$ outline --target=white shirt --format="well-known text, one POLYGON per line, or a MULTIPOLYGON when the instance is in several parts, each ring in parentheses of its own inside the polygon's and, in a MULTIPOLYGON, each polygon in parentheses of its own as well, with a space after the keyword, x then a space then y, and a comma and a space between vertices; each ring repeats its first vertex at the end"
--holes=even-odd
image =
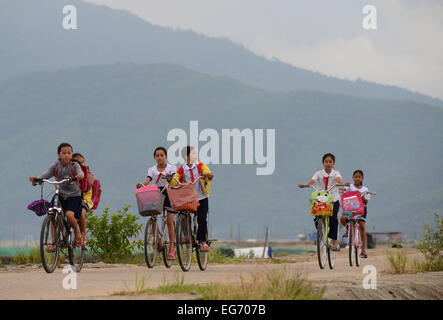
POLYGON ((168 183, 165 179, 161 179, 161 177, 170 174, 174 174, 177 170, 176 166, 168 164, 166 164, 166 168, 162 172, 158 171, 157 165, 152 167, 148 169, 147 177, 151 178, 151 181, 158 187, 163 187, 168 183))
MULTIPOLYGON (((197 166, 194 162, 190 167, 186 164, 183 165, 184 173, 184 182, 192 182, 191 171, 191 169, 194 177, 194 182, 199 176, 199 174, 197 166)), ((204 192, 203 190, 200 182, 196 182, 194 185, 194 188, 197 194, 199 201, 208 197, 204 192)))
MULTIPOLYGON (((360 189, 355 186, 356 185, 350 184, 350 187, 346 187, 345 190, 348 191, 348 190, 353 191, 359 191, 360 193, 361 194, 365 192, 369 191, 367 187, 363 186, 360 189)), ((370 200, 370 194, 367 193, 362 197, 368 201, 370 200)))
MULTIPOLYGON (((330 174, 327 174, 325 170, 324 169, 319 171, 318 171, 313 175, 312 180, 314 180, 318 188, 322 190, 326 190, 335 184, 338 184, 337 178, 342 178, 341 174, 337 171, 333 169, 332 169, 330 174), (325 178, 328 178, 328 184, 326 189, 325 182, 325 178)), ((332 196, 334 202, 340 200, 339 188, 337 187, 333 187, 329 192, 332 196)))

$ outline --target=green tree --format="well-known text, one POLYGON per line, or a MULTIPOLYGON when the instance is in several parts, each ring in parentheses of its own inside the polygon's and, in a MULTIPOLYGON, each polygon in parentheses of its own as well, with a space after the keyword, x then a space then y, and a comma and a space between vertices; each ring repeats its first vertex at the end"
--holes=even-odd
POLYGON ((143 240, 135 240, 142 230, 142 224, 137 223, 138 217, 127 211, 132 205, 127 205, 121 209, 116 213, 110 213, 110 207, 105 207, 104 213, 100 216, 95 215, 91 212, 87 212, 87 222, 88 236, 87 238, 88 246, 93 254, 99 257, 102 261, 107 262, 114 263, 133 255, 137 249, 143 248, 143 240))

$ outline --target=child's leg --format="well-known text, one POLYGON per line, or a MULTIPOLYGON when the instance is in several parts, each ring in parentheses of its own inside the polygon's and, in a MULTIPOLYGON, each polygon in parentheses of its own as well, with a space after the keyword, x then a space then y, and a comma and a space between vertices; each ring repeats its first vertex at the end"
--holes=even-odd
POLYGON ((83 206, 82 208, 82 213, 80 219, 80 230, 82 237, 82 245, 85 245, 86 229, 86 210, 83 206))
POLYGON ((197 213, 198 230, 197 231, 197 240, 203 244, 201 245, 206 245, 207 229, 207 225, 208 203, 208 198, 206 198, 199 201, 200 205, 198 208, 197 213))
POLYGON ((167 215, 167 221, 168 231, 170 242, 170 247, 169 251, 174 251, 175 235, 174 218, 174 214, 168 212, 167 215))
POLYGON ((328 235, 333 241, 333 245, 336 246, 337 246, 337 241, 338 223, 338 219, 337 217, 339 209, 339 201, 335 201, 333 205, 333 214, 329 219, 329 235, 328 235))
POLYGON ((365 253, 366 253, 366 243, 367 241, 366 236, 366 232, 365 223, 364 221, 360 221, 359 223, 361 236, 362 242, 362 252, 365 253))
POLYGON ((77 246, 81 245, 82 241, 82 236, 80 231, 79 228, 75 214, 73 211, 67 211, 66 214, 68 221, 71 226, 74 230, 75 234, 75 240, 77 244, 77 246))

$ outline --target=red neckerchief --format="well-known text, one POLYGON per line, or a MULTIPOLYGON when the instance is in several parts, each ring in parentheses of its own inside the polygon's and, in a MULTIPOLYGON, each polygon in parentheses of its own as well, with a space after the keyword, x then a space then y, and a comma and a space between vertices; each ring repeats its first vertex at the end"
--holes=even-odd
POLYGON ((190 169, 188 165, 188 167, 190 172, 192 184, 194 181, 194 177, 193 170, 191 167, 190 169))
POLYGON ((325 185, 325 191, 329 190, 328 189, 329 175, 327 177, 323 177, 323 181, 325 185))

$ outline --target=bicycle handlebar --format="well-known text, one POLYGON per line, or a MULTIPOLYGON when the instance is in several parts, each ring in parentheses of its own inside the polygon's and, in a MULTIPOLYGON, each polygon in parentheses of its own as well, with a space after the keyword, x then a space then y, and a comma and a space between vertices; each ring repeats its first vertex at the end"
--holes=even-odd
MULTIPOLYGON (((342 184, 336 184, 332 185, 329 189, 328 187, 328 191, 327 189, 326 192, 329 192, 332 188, 337 187, 345 187, 348 185, 342 184)), ((314 189, 316 191, 325 191, 323 190, 322 190, 318 188, 313 185, 300 185, 304 188, 305 187, 310 187, 314 189)))
POLYGON ((48 183, 52 185, 59 185, 68 182, 72 182, 76 180, 76 178, 71 177, 58 181, 53 181, 45 179, 34 178, 34 182, 33 185, 41 184, 44 183, 48 183))

